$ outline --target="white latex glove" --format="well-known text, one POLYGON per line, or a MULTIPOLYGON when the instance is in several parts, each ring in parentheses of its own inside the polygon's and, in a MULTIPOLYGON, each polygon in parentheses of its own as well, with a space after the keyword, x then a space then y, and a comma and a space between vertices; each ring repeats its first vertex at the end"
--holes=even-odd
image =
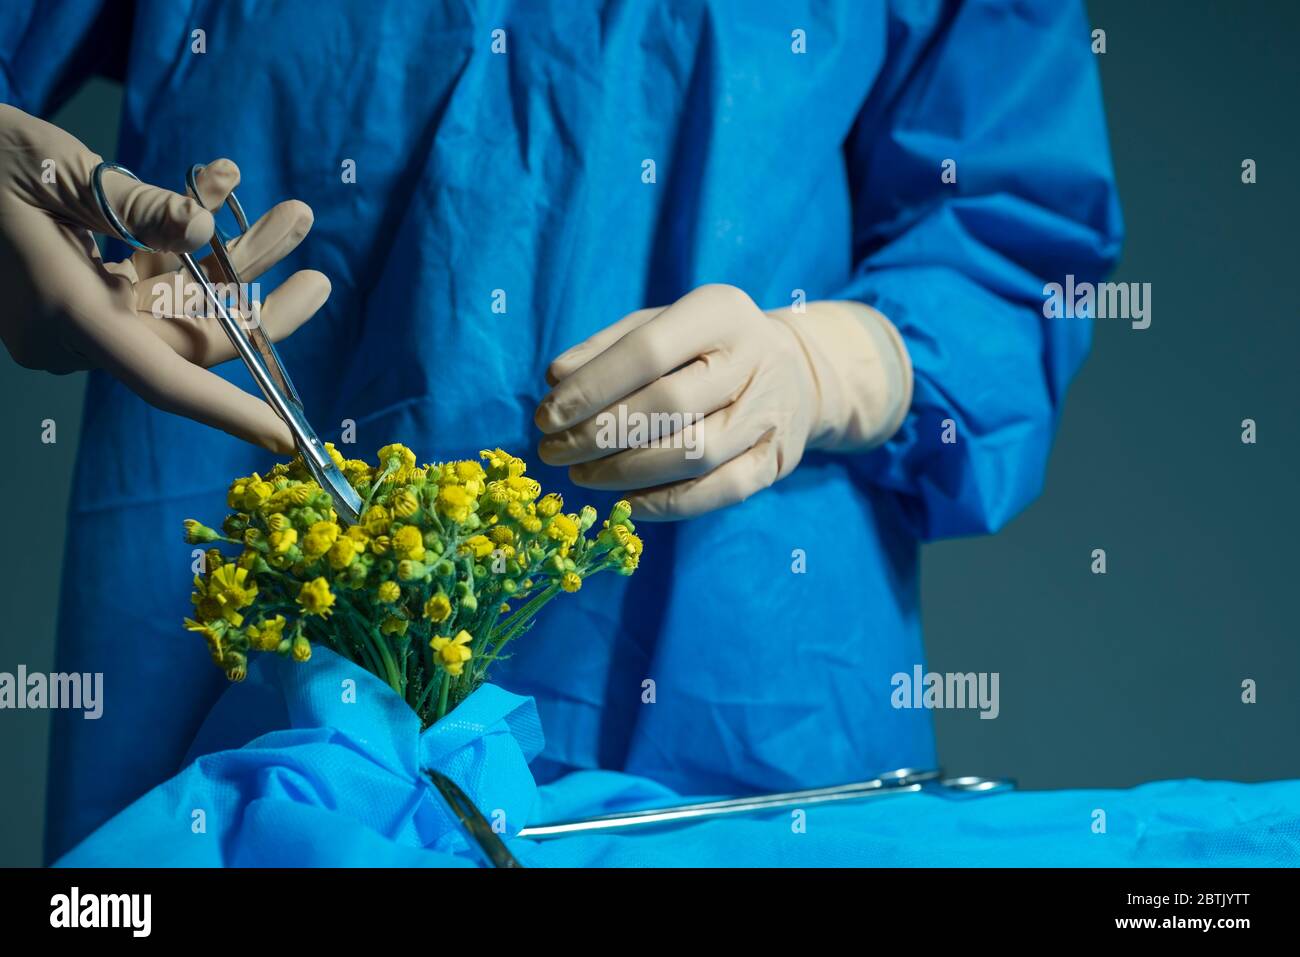
MULTIPOLYGON (((152 404, 211 425, 281 454, 294 448, 289 429, 261 397, 242 390, 204 368, 233 358, 234 350, 215 318, 190 318, 170 312, 155 318, 156 285, 167 283, 179 308, 195 300, 188 275, 177 298, 175 276, 180 265, 175 255, 138 253, 119 263, 103 263, 91 232, 113 235, 94 198, 90 175, 101 159, 68 133, 10 106, 0 104, 0 286, 6 299, 0 310, 0 335, 13 358, 27 368, 63 373, 97 367, 109 371, 152 404)), ((103 176, 104 190, 122 222, 146 245, 173 252, 190 252, 206 245, 214 230, 213 214, 239 182, 238 168, 228 160, 216 160, 201 172, 198 183, 203 203, 110 171, 103 176)), ((273 207, 230 247, 232 263, 245 282, 251 282, 293 250, 310 230, 313 215, 305 204, 290 200, 273 207)), ((260 307, 260 322, 271 340, 283 339, 314 314, 330 295, 329 281, 317 271, 299 271, 287 279, 260 307)))
POLYGON ((555 359, 547 372, 552 391, 539 405, 534 421, 545 434, 538 451, 544 463, 569 466, 572 481, 588 488, 628 491, 635 518, 663 521, 689 517, 739 502, 792 472, 807 448, 835 451, 865 451, 887 440, 899 427, 911 402, 911 365, 899 334, 882 314, 860 303, 826 301, 809 304, 801 314, 788 309, 765 314, 746 294, 732 286, 712 285, 697 288, 669 307, 636 311, 555 359), (633 412, 705 416, 695 427, 695 451, 688 428, 659 438, 659 447, 609 448, 622 405, 624 422, 634 423, 633 412))

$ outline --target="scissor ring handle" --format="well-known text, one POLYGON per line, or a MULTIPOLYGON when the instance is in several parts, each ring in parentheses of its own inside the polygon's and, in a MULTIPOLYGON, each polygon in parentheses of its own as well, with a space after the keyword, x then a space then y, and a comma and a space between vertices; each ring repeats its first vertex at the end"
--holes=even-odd
MULTIPOLYGON (((245 212, 233 189, 227 196, 225 204, 231 211, 235 218, 241 236, 247 233, 249 229, 249 224, 245 212)), ((186 178, 187 189, 194 199, 202 205, 202 199, 198 187, 197 178, 204 168, 206 164, 195 164, 187 171, 186 178)), ((232 237, 228 236, 215 222, 214 217, 215 234, 225 246, 232 237)))
POLYGON ((115 163, 101 162, 95 168, 92 174, 92 190, 103 217, 113 229, 118 238, 137 251, 153 253, 157 250, 139 241, 119 218, 108 199, 104 190, 102 180, 104 171, 116 171, 138 182, 140 178, 126 167, 115 163))

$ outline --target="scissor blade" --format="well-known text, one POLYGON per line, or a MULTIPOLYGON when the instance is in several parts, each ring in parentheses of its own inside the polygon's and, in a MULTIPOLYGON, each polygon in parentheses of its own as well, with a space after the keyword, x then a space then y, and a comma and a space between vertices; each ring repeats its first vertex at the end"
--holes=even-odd
POLYGON ((498 868, 523 868, 522 864, 513 856, 505 844, 465 793, 452 779, 435 770, 428 769, 427 774, 462 826, 492 866, 498 868))
MULTIPOLYGON (((267 371, 286 398, 301 410, 302 402, 273 344, 266 335, 260 323, 260 318, 254 322, 252 316, 238 318, 245 333, 261 358, 267 371)), ((224 277, 224 281, 238 290, 242 301, 244 286, 230 259, 225 245, 215 233, 210 241, 210 247, 224 277)))

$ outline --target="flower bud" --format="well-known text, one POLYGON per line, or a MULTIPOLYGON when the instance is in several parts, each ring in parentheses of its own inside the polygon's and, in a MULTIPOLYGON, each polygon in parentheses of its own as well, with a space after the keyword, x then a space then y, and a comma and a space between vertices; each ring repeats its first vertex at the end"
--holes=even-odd
POLYGON ((632 509, 629 503, 625 500, 620 500, 613 506, 610 517, 611 524, 619 524, 627 521, 630 517, 632 509))
POLYGON ((405 519, 415 514, 419 509, 419 502, 415 495, 405 488, 392 496, 390 503, 391 510, 396 516, 405 519))
POLYGON ((429 573, 428 567, 422 562, 410 559, 404 559, 398 563, 397 570, 397 575, 400 580, 405 581, 411 581, 425 578, 429 573))
POLYGON ((184 524, 185 541, 190 544, 201 544, 216 541, 220 537, 216 531, 192 519, 185 519, 184 524))
POLYGON ((247 657, 239 651, 227 651, 222 660, 222 665, 225 669, 228 680, 236 682, 243 681, 247 674, 247 657))
POLYGON ((222 525, 223 530, 229 537, 239 537, 248 526, 250 518, 246 513, 234 513, 227 516, 222 525))

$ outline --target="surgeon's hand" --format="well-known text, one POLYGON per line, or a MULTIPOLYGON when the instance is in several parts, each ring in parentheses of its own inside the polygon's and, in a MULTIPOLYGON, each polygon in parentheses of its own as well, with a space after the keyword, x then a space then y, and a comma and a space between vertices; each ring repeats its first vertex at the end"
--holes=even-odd
MULTIPOLYGON (((110 172, 104 174, 104 189, 117 215, 139 240, 163 253, 138 253, 119 263, 103 263, 91 233, 114 234, 95 202, 90 175, 101 159, 68 133, 10 106, 0 104, 0 287, 5 299, 0 311, 0 337, 15 360, 25 367, 59 373, 92 368, 106 369, 155 406, 200 421, 279 453, 293 450, 290 430, 262 399, 238 388, 204 368, 234 357, 234 349, 214 318, 186 318, 184 303, 198 301, 187 274, 177 288, 178 252, 191 252, 206 245, 214 230, 213 214, 239 182, 239 170, 227 159, 208 164, 198 179, 202 202, 110 172), (161 287, 171 287, 166 304, 179 307, 154 315, 161 287)), ((307 205, 291 200, 275 206, 231 247, 231 261, 245 282, 255 279, 294 249, 310 229, 313 217, 307 205)), ((313 315, 329 296, 330 284, 320 272, 300 271, 290 277, 261 304, 260 321, 270 339, 283 339, 313 315)))
POLYGON ((535 422, 546 435, 538 450, 544 463, 570 466, 571 480, 589 488, 627 491, 636 518, 669 521, 701 514, 742 501, 792 472, 807 448, 846 452, 867 450, 887 440, 900 426, 911 399, 911 365, 901 338, 883 314, 859 303, 826 301, 809 304, 800 314, 789 309, 765 313, 740 289, 721 285, 700 286, 668 307, 636 311, 556 358, 547 372, 552 389, 537 409, 535 422))

